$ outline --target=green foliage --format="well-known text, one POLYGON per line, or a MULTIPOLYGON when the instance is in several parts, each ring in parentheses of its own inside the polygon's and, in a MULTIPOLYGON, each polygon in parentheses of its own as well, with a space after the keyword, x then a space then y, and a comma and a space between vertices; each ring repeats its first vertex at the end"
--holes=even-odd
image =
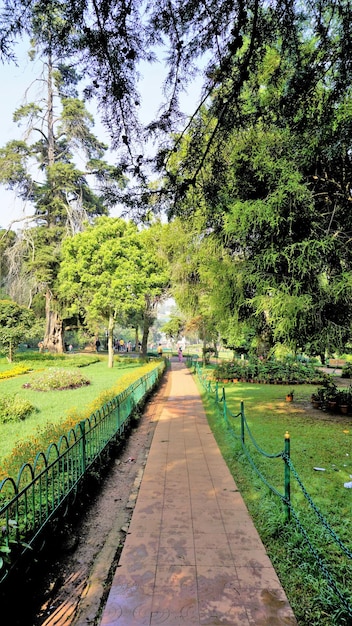
POLYGON ((26 383, 24 387, 28 388, 29 387, 36 391, 49 391, 58 390, 75 389, 84 385, 89 385, 91 382, 78 371, 60 368, 49 368, 42 373, 36 375, 32 378, 31 383, 26 383))
POLYGON ((342 368, 342 374, 341 374, 343 378, 352 378, 352 363, 346 363, 342 368))
MULTIPOLYGON (((284 433, 288 430, 291 440, 291 458, 298 473, 314 502, 345 545, 351 551, 350 525, 349 520, 350 502, 343 482, 349 481, 352 470, 350 455, 350 433, 339 421, 315 418, 305 411, 309 398, 311 387, 302 385, 295 388, 295 403, 288 408, 284 403, 285 387, 278 385, 250 385, 240 384, 226 387, 226 400, 228 408, 233 414, 237 414, 240 400, 244 401, 245 413, 251 432, 261 449, 274 454, 283 448, 284 433), (326 472, 314 472, 314 466, 324 467, 326 472)), ((239 437, 234 437, 221 416, 223 407, 216 407, 213 399, 200 387, 209 422, 225 459, 247 506, 285 590, 298 622, 303 626, 332 626, 348 624, 346 610, 328 586, 303 535, 292 519, 290 523, 284 522, 284 513, 280 500, 270 492, 242 452, 239 421, 232 419, 230 424, 239 437)), ((291 499, 301 522, 308 532, 310 538, 346 599, 347 603, 351 604, 351 595, 345 581, 351 576, 350 559, 344 557, 311 509, 307 506, 294 479, 291 474, 291 499)), ((252 445, 250 438, 246 436, 246 444, 254 461, 269 483, 283 493, 283 469, 282 460, 265 459, 252 445)))
POLYGON ((179 339, 184 330, 185 324, 185 320, 180 316, 176 315, 172 315, 169 321, 164 324, 161 328, 161 332, 165 333, 166 336, 175 340, 175 341, 179 339))
POLYGON ((9 300, 0 300, 0 344, 10 362, 13 360, 13 354, 19 343, 25 339, 28 335, 29 331, 33 325, 34 321, 34 314, 27 308, 9 300))
POLYGON ((174 279, 186 302, 178 301, 181 308, 193 301, 206 307, 227 345, 238 346, 249 331, 257 343, 267 344, 267 353, 278 343, 285 344, 294 352, 300 349, 319 356, 343 349, 351 334, 352 312, 352 264, 350 240, 352 229, 349 187, 346 183, 352 169, 348 149, 352 115, 348 100, 349 86, 337 92, 333 84, 341 69, 331 55, 327 41, 322 42, 318 24, 327 28, 328 38, 334 33, 342 45, 342 12, 331 27, 326 14, 313 3, 308 11, 315 26, 299 28, 303 13, 292 26, 292 32, 283 35, 272 13, 258 6, 260 26, 252 24, 256 41, 243 37, 243 49, 228 60, 234 74, 220 81, 218 90, 208 107, 202 109, 189 125, 187 134, 176 138, 168 163, 171 184, 179 185, 180 195, 173 211, 184 221, 185 249, 178 239, 175 244, 175 260, 182 273, 174 279), (318 40, 332 63, 322 76, 317 44, 318 40), (191 260, 186 271, 187 243, 191 260))
POLYGON ((71 305, 72 313, 78 312, 81 307, 86 309, 91 320, 101 318, 108 320, 110 316, 116 317, 142 307, 144 303, 141 287, 143 283, 143 274, 138 271, 142 268, 141 251, 141 245, 138 239, 138 232, 135 224, 116 218, 102 218, 97 221, 95 226, 90 226, 83 232, 72 238, 66 239, 63 246, 63 256, 59 277, 61 294, 71 305))
POLYGON ((0 398, 0 424, 22 421, 31 415, 35 408, 29 401, 16 395, 14 396, 6 394, 2 394, 0 398))
POLYGON ((139 315, 144 324, 149 323, 148 316, 153 319, 152 310, 163 294, 168 283, 168 274, 164 263, 157 260, 156 247, 149 231, 140 232, 135 224, 119 218, 103 218, 96 219, 94 224, 87 227, 85 231, 65 240, 62 252, 62 261, 58 278, 61 297, 66 300, 69 310, 73 314, 83 313, 90 327, 94 329, 100 320, 108 327, 110 365, 112 365, 112 338, 114 326, 118 322, 132 320, 139 315))
POLYGON ((318 384, 325 378, 313 364, 300 361, 291 357, 282 360, 270 359, 264 361, 260 359, 252 358, 247 361, 242 360, 222 361, 214 368, 213 373, 215 379, 219 380, 236 378, 245 381, 251 381, 268 383, 299 384, 307 383, 314 384, 318 384))

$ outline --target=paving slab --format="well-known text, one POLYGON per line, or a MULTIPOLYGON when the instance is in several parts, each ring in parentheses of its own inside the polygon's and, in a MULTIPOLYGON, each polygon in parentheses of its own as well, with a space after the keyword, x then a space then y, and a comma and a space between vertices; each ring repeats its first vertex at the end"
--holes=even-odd
POLYGON ((101 621, 101 626, 153 626, 159 624, 168 626, 298 626, 286 596, 236 485, 224 461, 208 424, 199 393, 190 372, 184 363, 171 363, 171 388, 156 428, 125 543, 113 580, 101 621))

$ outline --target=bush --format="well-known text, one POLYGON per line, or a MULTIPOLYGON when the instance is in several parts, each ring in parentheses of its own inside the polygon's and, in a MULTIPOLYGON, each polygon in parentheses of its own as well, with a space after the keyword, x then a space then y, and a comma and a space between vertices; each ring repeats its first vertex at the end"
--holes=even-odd
POLYGON ((279 382, 283 384, 310 383, 318 384, 322 379, 321 373, 317 370, 313 364, 303 362, 291 357, 281 360, 273 359, 273 358, 263 361, 259 359, 224 361, 220 362, 214 370, 214 376, 217 380, 238 378, 247 381, 254 380, 260 382, 279 382))
POLYGON ((352 378, 352 363, 350 362, 344 365, 342 369, 342 374, 341 374, 343 378, 352 378))
POLYGON ((27 383, 23 386, 38 391, 47 391, 71 389, 77 388, 86 385, 90 384, 90 381, 83 376, 79 371, 71 370, 60 368, 50 368, 34 377, 31 383, 27 383))
POLYGON ((4 395, 0 398, 0 423, 2 424, 10 422, 15 422, 25 420, 36 408, 27 400, 16 396, 4 395))

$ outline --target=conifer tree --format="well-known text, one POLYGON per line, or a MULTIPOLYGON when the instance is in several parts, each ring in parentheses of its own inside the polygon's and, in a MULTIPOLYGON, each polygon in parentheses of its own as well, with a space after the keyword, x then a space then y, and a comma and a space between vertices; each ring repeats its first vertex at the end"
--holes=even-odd
POLYGON ((25 275, 29 292, 21 295, 28 305, 37 293, 45 297, 45 312, 46 326, 43 346, 52 351, 62 352, 64 348, 62 309, 56 295, 56 278, 60 263, 61 243, 66 236, 82 230, 84 222, 95 216, 107 214, 108 210, 104 198, 104 186, 118 184, 121 180, 120 173, 102 159, 107 148, 92 132, 94 121, 85 104, 78 96, 77 86, 79 77, 72 66, 63 63, 60 57, 56 57, 53 44, 56 32, 62 21, 61 13, 53 11, 50 15, 37 13, 33 19, 33 37, 32 57, 39 55, 43 61, 43 73, 40 81, 43 88, 39 99, 25 104, 14 113, 14 120, 20 124, 26 123, 26 132, 24 140, 13 140, 0 150, 0 182, 18 193, 21 198, 33 206, 33 211, 20 235, 14 250, 17 254, 12 289, 15 294, 17 281, 25 275), (84 168, 78 167, 78 161, 84 162, 84 168))

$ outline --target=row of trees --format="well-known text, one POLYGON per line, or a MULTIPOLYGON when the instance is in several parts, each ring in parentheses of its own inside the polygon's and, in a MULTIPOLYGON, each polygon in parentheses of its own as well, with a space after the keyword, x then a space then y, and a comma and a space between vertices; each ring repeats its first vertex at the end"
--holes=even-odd
MULTIPOLYGON (((112 368, 114 351, 113 338, 116 325, 134 328, 138 338, 138 330, 142 329, 142 353, 146 354, 149 331, 155 320, 157 305, 167 296, 169 289, 169 270, 160 252, 162 226, 157 223, 147 229, 139 229, 134 222, 118 218, 100 217, 91 224, 87 224, 81 232, 67 237, 62 241, 58 269, 53 287, 56 306, 56 340, 52 345, 51 351, 63 352, 65 331, 67 327, 84 327, 91 336, 98 334, 102 326, 106 329, 108 342, 108 366, 112 368)), ((0 332, 0 343, 6 346, 10 360, 19 341, 29 337, 35 323, 34 313, 25 307, 4 299, 0 304, 0 317, 2 321, 2 328, 0 332)), ((42 346, 48 345, 48 340, 42 346)))
MULTIPOLYGON (((46 347, 56 349, 61 335, 60 300, 63 296, 56 283, 61 262, 68 263, 65 237, 75 235, 79 240, 85 219, 90 222, 125 195, 125 205, 137 208, 142 218, 160 207, 168 213, 170 223, 162 230, 162 253, 169 263, 173 293, 188 322, 207 341, 220 336, 230 347, 249 345, 265 356, 277 343, 324 357, 327 352, 343 351, 351 337, 352 313, 352 179, 351 146, 352 112, 350 104, 352 43, 349 25, 351 12, 348 0, 314 1, 306 5, 278 0, 269 5, 262 0, 176 3, 160 1, 146 7, 138 2, 78 3, 52 1, 27 5, 17 0, 3 5, 14 13, 6 15, 0 47, 5 55, 10 53, 12 37, 27 28, 47 60, 47 109, 29 104, 17 114, 17 120, 29 115, 40 137, 31 144, 13 143, 1 152, 0 181, 16 188, 34 203, 34 228, 24 230, 21 237, 7 243, 12 251, 5 268, 14 297, 20 280, 30 292, 28 300, 34 308, 40 293, 45 295, 47 324, 46 347), (168 105, 148 130, 167 133, 154 165, 161 175, 159 188, 148 183, 140 142, 133 144, 133 133, 140 130, 136 118, 140 100, 135 88, 139 60, 152 60, 154 45, 169 47, 167 86, 171 95, 168 105), (85 68, 85 97, 96 95, 116 149, 121 148, 118 165, 111 167, 103 160, 104 148, 89 131, 89 116, 75 89, 79 76, 76 68, 85 68), (183 131, 179 133, 177 95, 195 70, 198 57, 207 54, 203 100, 183 131), (43 178, 35 181, 29 174, 26 164, 35 157, 43 178), (74 152, 79 145, 87 157, 85 169, 77 169, 74 152), (54 87, 60 100, 60 116, 52 115, 54 87), (139 182, 137 191, 132 188, 130 174, 139 182), (88 177, 95 181, 95 193, 88 183, 88 177), (66 64, 59 63, 65 54, 66 64)), ((88 277, 72 311, 78 313, 90 288, 88 277)))
POLYGON ((236 49, 227 60, 226 74, 211 100, 192 120, 186 133, 176 137, 167 154, 167 188, 179 190, 178 202, 171 207, 170 216, 179 218, 179 228, 183 228, 178 253, 189 259, 188 270, 176 276, 184 304, 202 313, 208 326, 214 324, 229 346, 248 346, 248 339, 260 354, 266 355, 275 344, 283 344, 293 351, 302 350, 325 358, 326 353, 343 352, 352 341, 352 153, 351 65, 347 54, 351 41, 345 29, 350 12, 349 3, 330 3, 290 6, 290 13, 284 17, 292 30, 282 37, 282 25, 275 20, 275 8, 256 5, 236 49))

